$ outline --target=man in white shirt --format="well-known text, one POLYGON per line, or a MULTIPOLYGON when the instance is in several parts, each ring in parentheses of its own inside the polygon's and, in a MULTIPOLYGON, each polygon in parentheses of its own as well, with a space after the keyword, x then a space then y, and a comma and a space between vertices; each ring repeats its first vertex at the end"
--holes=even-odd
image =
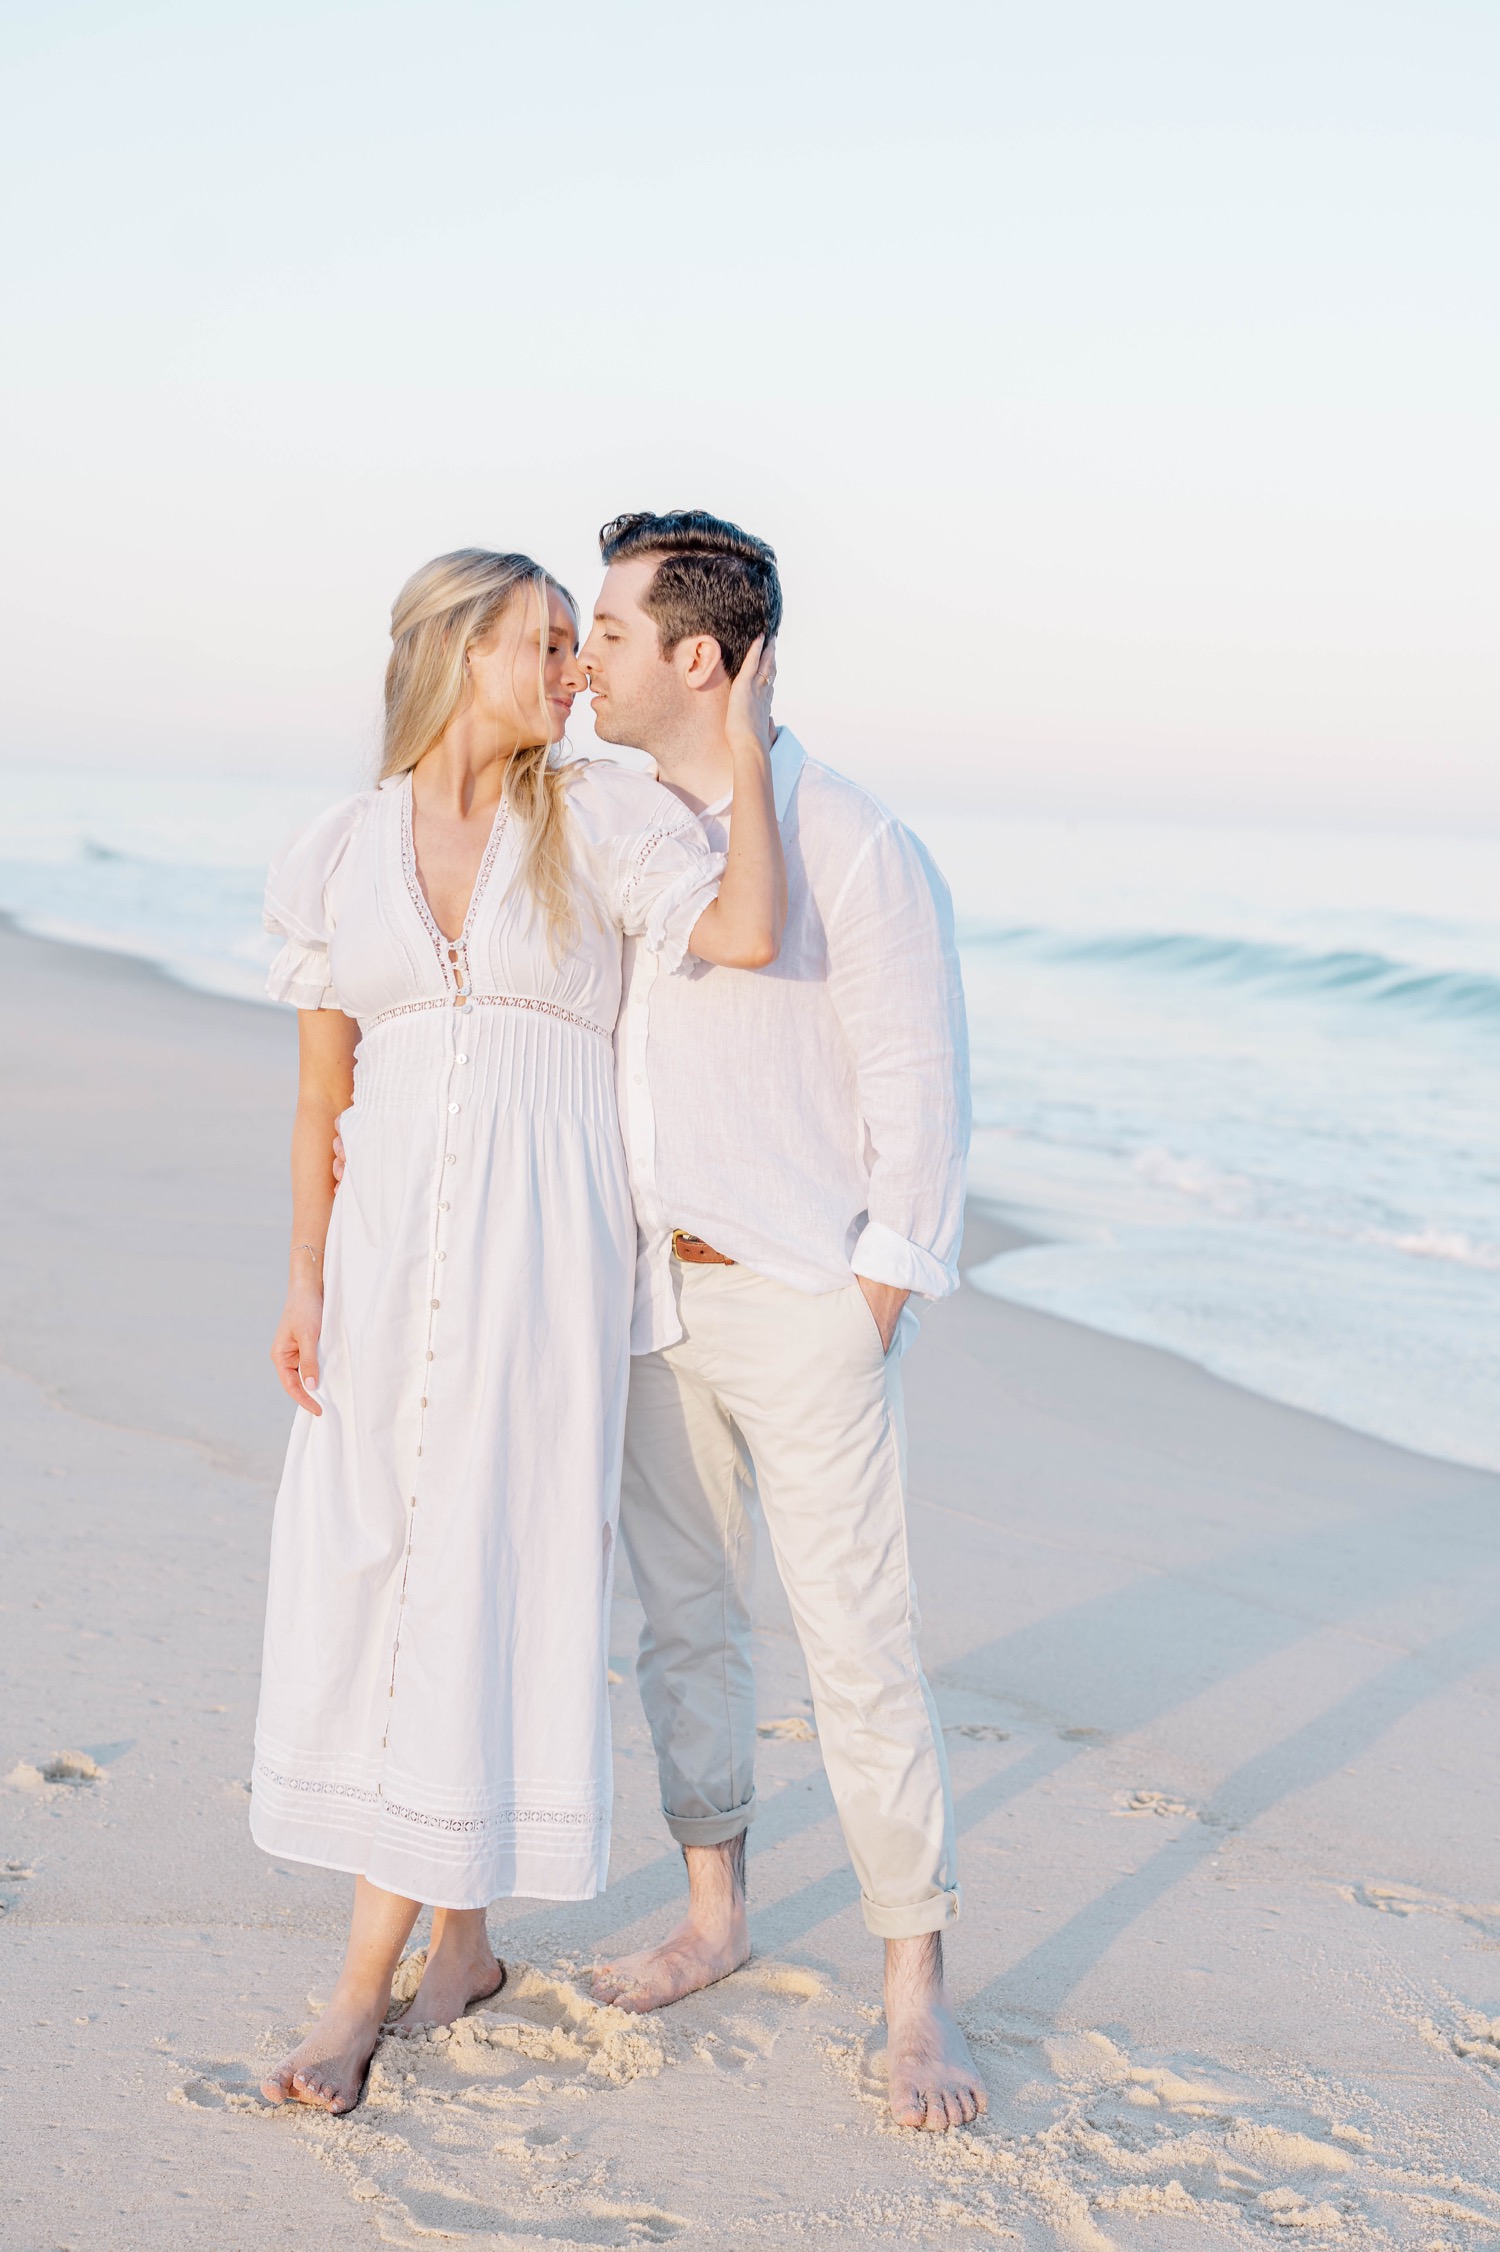
MULTIPOLYGON (((814 761, 783 728, 771 758, 788 874, 788 919, 777 964, 756 974, 714 968, 663 978, 646 950, 630 946, 617 1043, 619 1089, 640 1243, 621 1529, 645 1615, 638 1680, 656 1746, 666 1820, 688 1863, 688 1917, 661 1946, 600 1968, 595 1995, 641 2011, 665 2005, 731 1972, 749 1956, 742 1860, 754 1803, 755 1712, 748 1600, 756 1491, 807 1661, 822 1752, 872 1932, 884 1939, 891 2107, 897 2122, 939 2130, 974 2119, 987 2099, 944 1993, 941 1932, 958 1916, 952 1809, 940 1727, 916 1650, 916 1603, 907 1563, 900 1355, 917 1327, 907 1296, 940 1297, 955 1288, 968 1122, 965 1024, 948 894, 918 841, 864 791, 814 761)), ((764 542, 700 512, 618 518, 600 537, 607 572, 585 649, 600 739, 641 749, 722 847, 731 808, 725 712, 732 677, 759 635, 775 638, 782 609, 774 555, 764 542)))

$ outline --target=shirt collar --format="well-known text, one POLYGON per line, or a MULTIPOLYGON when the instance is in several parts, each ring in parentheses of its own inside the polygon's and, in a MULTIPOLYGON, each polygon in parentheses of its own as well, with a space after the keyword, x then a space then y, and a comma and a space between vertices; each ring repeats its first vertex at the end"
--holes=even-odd
MULTIPOLYGON (((770 758, 775 813, 778 823, 783 821, 807 757, 804 748, 788 728, 780 727, 772 746, 770 758)), ((720 816, 729 810, 732 802, 732 790, 702 809, 704 817, 720 816)))

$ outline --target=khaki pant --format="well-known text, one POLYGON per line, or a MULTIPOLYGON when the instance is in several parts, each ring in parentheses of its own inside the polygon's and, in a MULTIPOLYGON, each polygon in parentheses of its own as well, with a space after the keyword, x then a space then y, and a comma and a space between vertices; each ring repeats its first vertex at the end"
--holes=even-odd
POLYGON ((684 1335, 674 1346, 633 1360, 620 1528, 645 1614, 638 1678, 656 1748, 667 1827, 680 1844, 714 1845, 737 1835, 754 1815, 755 1706, 749 1601, 755 1535, 749 1497, 758 1497, 809 1671, 824 1762, 872 1933, 893 1939, 935 1931, 958 1917, 952 1809, 941 1730, 917 1654, 918 1615, 907 1555, 900 1355, 916 1319, 907 1313, 888 1357, 859 1285, 811 1296, 739 1267, 672 1265, 684 1335))

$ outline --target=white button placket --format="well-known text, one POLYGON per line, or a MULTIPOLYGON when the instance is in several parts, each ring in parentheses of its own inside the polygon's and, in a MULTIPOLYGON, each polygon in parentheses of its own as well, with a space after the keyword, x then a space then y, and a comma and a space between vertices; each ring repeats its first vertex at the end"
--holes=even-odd
MULTIPOLYGON (((446 1089, 441 1106, 442 1133, 435 1178, 427 1318, 418 1413, 416 1457, 423 1456, 430 1391, 430 1372, 437 1355, 437 1317, 441 1311, 440 1270, 447 1263, 449 1222, 453 1200, 454 1172, 459 1156, 459 1125, 464 1109, 463 1078, 469 1063, 468 1036, 459 1037, 465 1020, 472 1018, 473 1002, 468 947, 470 929, 509 817, 504 804, 498 809, 459 938, 449 940, 436 926, 418 880, 411 823, 410 782, 408 778, 403 804, 402 855, 406 888, 435 947, 448 995, 446 1089)), ((388 1740, 418 1501, 415 1491, 408 1497, 408 1526, 388 1688, 388 1712, 383 1748, 388 1740)))
MULTIPOLYGON (((467 1051, 460 1053, 455 1026, 473 1010, 465 938, 455 942, 443 941, 440 960, 452 997, 446 1030, 447 1062, 445 1094, 440 1114, 443 1123, 436 1182, 438 1188, 451 1188, 450 1171, 458 1162, 457 1140, 463 1104, 457 1081, 470 1060, 467 1051)), ((423 1457, 430 1394, 430 1370, 437 1353, 437 1315, 442 1311, 438 1272, 447 1259, 447 1232, 452 1196, 434 1196, 433 1226, 430 1246, 429 1293, 415 1455, 423 1457)), ((417 1494, 408 1498, 408 1527, 388 1689, 388 1712, 383 1748, 387 1746, 415 1524, 417 1494)))

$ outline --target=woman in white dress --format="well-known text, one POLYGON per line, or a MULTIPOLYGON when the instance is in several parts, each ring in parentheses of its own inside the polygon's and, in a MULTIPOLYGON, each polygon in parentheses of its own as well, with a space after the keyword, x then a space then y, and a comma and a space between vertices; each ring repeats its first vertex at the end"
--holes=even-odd
POLYGON ((429 1961, 406 2027, 448 2022, 503 1981, 483 1912, 498 1897, 590 1898, 606 1879, 611 1804, 606 1652, 636 1243, 612 1075, 623 934, 634 935, 674 971, 697 959, 755 968, 775 958, 786 891, 769 776, 771 652, 752 649, 730 695, 736 817, 727 861, 713 853, 693 813, 651 778, 605 762, 559 761, 558 745, 582 674, 572 598, 530 559, 469 549, 415 573, 394 604, 381 784, 336 806, 294 841, 269 876, 266 924, 285 941, 269 989, 301 1011, 290 1283, 272 1358, 299 1409, 277 1503, 252 1792, 251 1832, 266 1851, 356 1875, 346 1963, 323 2019, 265 2085, 266 2096, 343 2112, 359 2100, 402 1949, 423 1903, 435 1909, 429 1961), (331 1146, 339 1129, 347 1165, 336 1199, 331 1146))

